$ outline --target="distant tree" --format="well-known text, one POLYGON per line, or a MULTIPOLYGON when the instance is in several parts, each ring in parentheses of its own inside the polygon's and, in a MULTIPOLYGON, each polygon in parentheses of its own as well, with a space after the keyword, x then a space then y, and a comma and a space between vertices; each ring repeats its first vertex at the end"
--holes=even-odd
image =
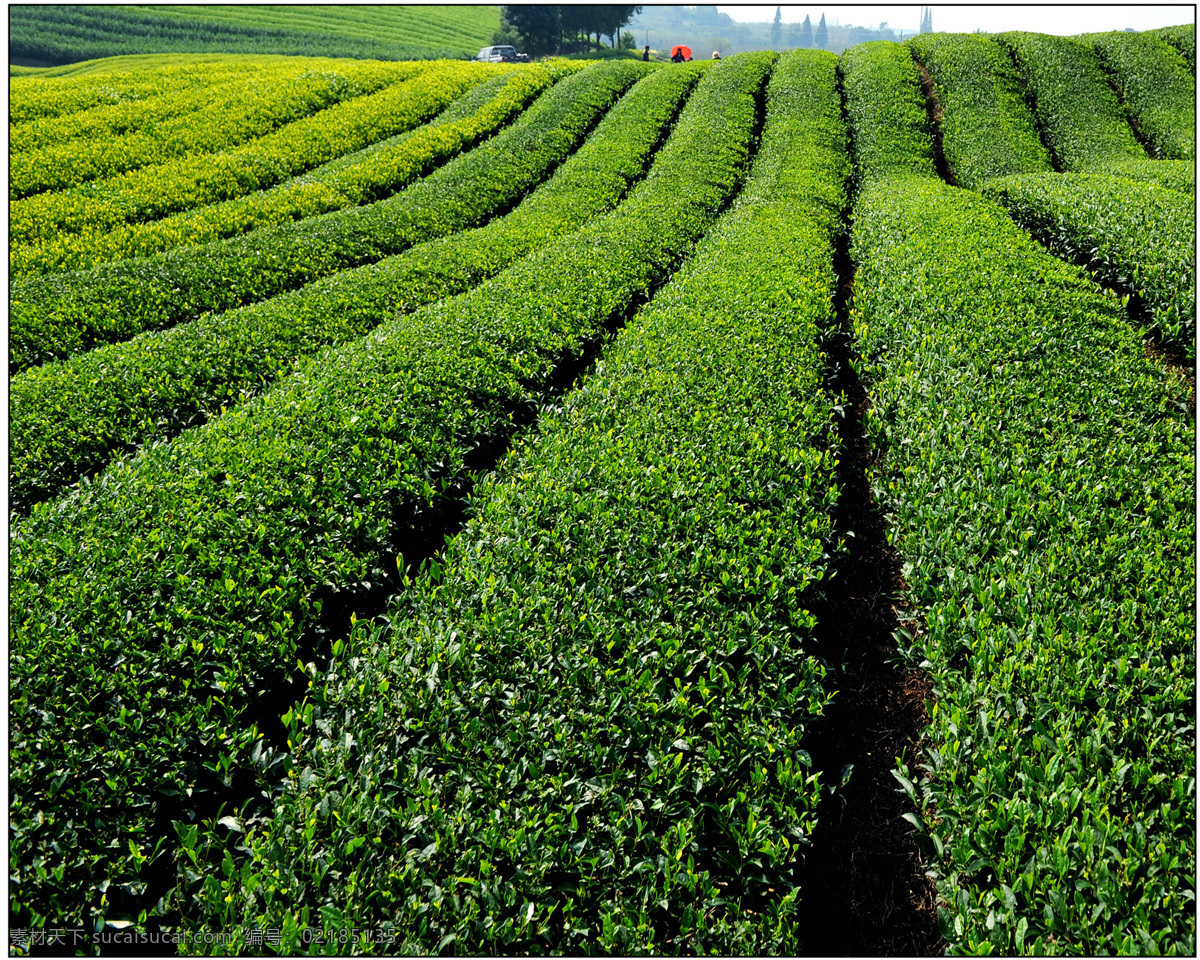
POLYGON ((815 46, 819 49, 826 49, 828 41, 828 29, 826 23, 825 15, 823 13, 815 32, 815 46))
POLYGON ((580 11, 584 9, 574 5, 561 5, 560 10, 560 24, 562 41, 560 52, 574 51, 579 48, 580 35, 582 30, 581 15, 580 11))
POLYGON ((563 34, 575 39, 574 49, 590 50, 592 46, 592 39, 594 35, 596 50, 600 45, 600 37, 604 30, 606 17, 602 16, 600 12, 603 8, 597 5, 561 5, 560 12, 563 34))
POLYGON ((800 28, 799 47, 807 49, 813 47, 813 29, 810 18, 807 14, 800 28))
POLYGON ((861 43, 882 39, 879 31, 867 27, 851 26, 846 33, 845 42, 845 47, 854 46, 861 43))
POLYGON ((609 37, 615 49, 620 46, 620 30, 630 22, 641 10, 641 6, 633 5, 602 5, 594 7, 596 16, 601 25, 600 33, 609 37))
POLYGON ((770 46, 774 49, 779 50, 782 45, 782 24, 781 7, 777 6, 770 33, 770 46))
POLYGON ((502 15, 499 28, 493 32, 490 42, 493 45, 505 45, 518 46, 523 45, 525 41, 517 32, 510 23, 506 22, 502 15))

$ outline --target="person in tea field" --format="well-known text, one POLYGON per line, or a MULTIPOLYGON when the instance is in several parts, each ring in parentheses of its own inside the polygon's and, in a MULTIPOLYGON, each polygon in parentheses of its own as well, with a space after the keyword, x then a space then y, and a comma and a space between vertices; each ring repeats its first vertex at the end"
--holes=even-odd
POLYGON ((650 59, 650 48, 648 44, 646 44, 644 50, 642 59, 647 63, 650 59))

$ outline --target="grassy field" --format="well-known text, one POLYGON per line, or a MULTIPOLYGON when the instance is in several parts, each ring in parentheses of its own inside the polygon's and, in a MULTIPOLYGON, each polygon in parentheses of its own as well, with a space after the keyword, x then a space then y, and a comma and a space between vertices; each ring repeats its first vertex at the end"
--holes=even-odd
POLYGON ((470 57, 488 43, 499 24, 498 6, 385 6, 155 5, 139 6, 21 5, 10 9, 10 59, 19 65, 35 61, 37 66, 71 64, 103 58, 144 54, 199 53, 242 53, 394 59, 470 57))

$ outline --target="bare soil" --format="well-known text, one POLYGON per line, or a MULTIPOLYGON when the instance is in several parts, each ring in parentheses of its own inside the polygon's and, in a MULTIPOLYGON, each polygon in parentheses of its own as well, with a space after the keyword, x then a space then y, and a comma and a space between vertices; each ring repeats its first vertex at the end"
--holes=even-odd
MULTIPOLYGON (((805 864, 805 912, 811 939, 801 947, 804 954, 831 956, 925 956, 941 954, 946 946, 938 927, 937 894, 904 814, 916 810, 893 776, 897 756, 913 757, 929 718, 932 681, 923 671, 901 662, 894 634, 902 628, 904 586, 900 557, 887 541, 887 521, 871 490, 867 472, 881 454, 870 445, 863 426, 870 397, 850 362, 855 352, 847 307, 853 284, 853 268, 843 243, 836 259, 841 285, 837 298, 837 326, 829 331, 825 346, 830 361, 825 384, 829 394, 847 398, 839 436, 845 450, 837 476, 842 494, 834 517, 835 539, 843 539, 847 546, 836 561, 834 577, 811 595, 811 609, 818 619, 819 652, 830 668, 829 685, 839 692, 828 712, 813 725, 809 750, 826 783, 838 783, 848 766, 848 780, 818 809, 818 823, 805 864)), ((910 615, 903 618, 911 631, 914 621, 910 615)))

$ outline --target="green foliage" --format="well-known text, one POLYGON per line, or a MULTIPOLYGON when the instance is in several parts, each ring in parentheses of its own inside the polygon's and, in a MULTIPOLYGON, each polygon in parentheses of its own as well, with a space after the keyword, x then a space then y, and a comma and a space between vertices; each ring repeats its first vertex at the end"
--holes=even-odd
POLYGON ((535 57, 558 52, 562 23, 561 11, 558 5, 541 4, 501 5, 500 12, 500 28, 492 39, 493 44, 512 44, 519 52, 535 57))
POLYGON ((26 371, 10 381, 10 506, 20 512, 108 462, 115 453, 153 439, 171 436, 193 423, 246 399, 289 370, 293 360, 330 344, 353 340, 391 316, 470 288, 528 253, 615 206, 644 171, 672 119, 706 64, 650 72, 613 108, 579 151, 512 213, 483 227, 435 240, 374 264, 338 273, 292 293, 223 314, 217 314, 26 371))
POLYGON ((1166 42, 1180 51, 1191 70, 1195 73, 1196 65, 1195 23, 1177 25, 1148 32, 1166 42))
POLYGON ((298 947, 295 917, 337 912, 347 926, 390 927, 397 952, 432 953, 448 942, 460 954, 573 953, 768 955, 795 949, 798 871, 819 792, 803 734, 829 700, 820 663, 807 650, 813 621, 803 599, 827 574, 826 544, 836 490, 831 402, 823 392, 820 336, 832 318, 834 236, 840 231, 849 167, 833 55, 799 51, 781 60, 770 81, 762 146, 742 199, 698 245, 695 256, 622 331, 597 370, 474 495, 475 519, 394 604, 383 627, 360 624, 310 695, 313 723, 298 728, 295 764, 306 772, 287 781, 270 821, 250 835, 228 878, 204 892, 204 914, 243 941, 252 927, 279 927, 287 950, 298 947), (320 851, 345 851, 330 870, 320 865, 320 851), (267 895, 272 884, 299 899, 267 895))
POLYGON ((124 55, 209 52, 395 60, 434 59, 443 57, 470 58, 490 37, 500 21, 496 6, 236 5, 169 5, 115 6, 44 5, 15 8, 9 23, 9 56, 63 63, 124 55))
POLYGON ((1158 159, 1195 160, 1196 113, 1195 76, 1179 52, 1151 32, 1139 33, 1115 32, 1083 36, 1100 54, 1102 62, 1111 75, 1130 118, 1158 159))
POLYGON ((1102 166, 1097 170, 1119 177, 1143 182, 1167 188, 1185 194, 1196 195, 1196 165, 1193 161, 1143 159, 1102 166))
MULTIPOLYGON (((10 366, 15 370, 73 354, 96 344, 123 340, 145 329, 159 329, 204 313, 262 300, 341 270, 378 260, 426 240, 477 225, 516 200, 567 155, 627 87, 649 67, 629 62, 598 66, 586 74, 573 67, 531 67, 529 72, 545 84, 565 72, 576 74, 546 94, 503 133, 393 197, 368 205, 252 231, 245 236, 170 252, 160 256, 101 265, 91 271, 31 278, 13 284, 10 296, 10 366)), ((500 124, 494 112, 482 110, 449 128, 450 138, 437 138, 434 145, 456 149, 500 124)))
POLYGON ((845 99, 852 130, 856 181, 861 184, 874 177, 886 177, 900 171, 935 176, 932 137, 916 66, 904 45, 885 41, 874 41, 854 47, 842 53, 840 64, 845 99))
POLYGON ((915 647, 935 683, 933 713, 919 770, 901 769, 926 811, 920 838, 940 875, 943 929, 956 954, 1195 953, 1195 499, 1193 429, 1182 388, 1146 355, 1116 296, 1100 291, 1073 268, 1045 254, 990 201, 926 177, 868 183, 857 200, 854 234, 856 333, 874 398, 868 432, 885 455, 873 481, 890 514, 912 599, 924 613, 925 631, 915 647))
MULTIPOLYGON (((148 256, 181 246, 193 246, 287 221, 296 220, 382 199, 428 171, 434 164, 507 123, 551 81, 546 72, 457 63, 444 72, 433 69, 406 85, 356 102, 339 116, 330 110, 304 124, 229 153, 139 173, 132 197, 128 178, 123 180, 122 197, 110 197, 107 213, 119 216, 131 208, 161 205, 168 209, 185 203, 180 194, 201 205, 145 223, 118 223, 106 231, 57 235, 10 251, 10 276, 91 268, 102 262, 148 256), (271 188, 220 202, 204 203, 203 192, 218 189, 237 193, 258 178, 265 182, 300 165, 305 167, 335 154, 335 158, 271 188), (433 122, 407 132, 413 121, 429 114, 472 85, 476 90, 458 99, 433 122), (406 132, 379 139, 388 129, 406 132), (353 148, 371 139, 376 141, 360 149, 353 148), (303 150, 310 138, 320 138, 303 150)), ((94 219, 100 214, 89 202, 81 210, 83 220, 94 219)))
POLYGON ((1196 227, 1194 198, 1152 184, 1136 183, 1117 177, 1064 174, 1004 178, 984 186, 983 193, 1002 204, 1019 223, 1062 256, 1083 264, 1106 284, 1137 293, 1152 311, 1154 324, 1167 339, 1183 347, 1194 364, 1195 348, 1196 227))
MULTIPOLYGON (((294 67, 298 61, 281 57, 256 58, 234 55, 190 56, 175 58, 146 57, 116 58, 91 64, 41 70, 34 75, 10 79, 10 123, 16 130, 23 123, 64 117, 98 106, 133 103, 146 98, 189 89, 252 64, 262 67, 277 67, 290 61, 294 67), (97 74, 102 74, 101 82, 97 82, 97 74)), ((336 62, 323 58, 310 58, 303 63, 311 69, 331 68, 336 62)))
POLYGON ((641 8, 635 5, 571 4, 567 5, 516 5, 502 7, 502 18, 521 25, 517 28, 537 46, 561 44, 560 52, 587 53, 592 51, 592 37, 594 37, 596 53, 604 49, 599 38, 605 36, 612 41, 611 49, 616 52, 615 37, 641 8))
POLYGON ((1089 46, 1070 38, 1023 32, 1011 32, 999 35, 999 40, 1010 49, 1036 103, 1037 117, 1049 145, 1061 170, 1079 173, 1097 173, 1099 166, 1145 160, 1147 155, 1134 136, 1115 93, 1109 85, 1096 53, 1089 46))
POLYGON ((1109 85, 1094 49, 1074 39, 1031 33, 1013 32, 999 35, 998 39, 1008 47, 1033 97, 1038 122, 1059 170, 1082 174, 1109 173, 1132 179, 1153 182, 1184 192, 1195 194, 1195 165, 1185 161, 1150 160, 1131 129, 1116 94, 1109 85))
POLYGON ((942 148, 948 168, 958 184, 975 190, 994 177, 1026 173, 1049 172, 1052 168, 1048 152, 1041 142, 1030 109, 1023 97, 1024 86, 1003 47, 990 37, 973 34, 927 34, 908 39, 907 44, 918 61, 930 72, 941 111, 942 148))
MULTIPOLYGON (((242 769, 265 788, 291 763, 264 746, 246 711, 289 678, 325 601, 362 583, 386 583, 388 550, 409 548, 410 518, 423 516, 465 476, 473 452, 510 435, 544 399, 557 371, 673 271, 741 182, 753 144, 758 102, 773 55, 729 59, 708 69, 647 177, 616 210, 522 261, 471 292, 382 325, 372 335, 314 357, 258 399, 112 469, 73 495, 36 508, 11 530, 12 642, 10 863, 13 914, 35 927, 48 917, 69 924, 138 917, 116 891, 136 888, 156 869, 181 886, 144 910, 190 909, 199 891, 221 881, 226 827, 216 818, 177 827, 179 846, 153 828, 166 790, 200 799, 242 769)), ((574 102, 616 78, 645 73, 616 63, 588 75, 574 102)), ((311 705, 300 705, 283 720, 296 732, 316 722, 311 705)), ((248 815, 235 822, 247 834, 257 826, 248 815)))
MULTIPOLYGON (((936 682, 927 741, 896 772, 921 811, 916 838, 939 882, 952 953, 1194 953, 1195 433, 1182 387, 1146 357, 1121 301, 1039 248, 1003 209, 1061 254, 1138 293, 1194 355, 1194 166, 1148 159, 1103 74, 1166 49, 1156 31, 1149 45, 1103 38, 1106 69, 1089 46, 1025 34, 1005 35, 1061 173, 987 179, 1017 157, 1034 157, 1017 81, 990 40, 929 35, 911 44, 935 74, 950 165, 982 195, 941 184, 917 68, 903 45, 868 44, 845 53, 839 73, 859 170, 850 184, 834 59, 818 54, 768 54, 667 68, 639 64, 506 66, 423 125, 356 150, 351 128, 330 146, 278 151, 307 171, 270 189, 90 237, 64 236, 13 252, 14 270, 90 269, 13 281, 10 496, 10 921, 28 927, 114 922, 231 931, 249 953, 248 931, 276 925, 293 953, 306 926, 382 925, 395 939, 354 945, 367 953, 794 953, 804 846, 825 788, 806 753, 806 729, 834 695, 811 648, 811 601, 829 574, 838 449, 820 344, 833 308, 832 244, 856 186, 854 308, 859 368, 871 392, 872 473, 923 626, 910 651, 936 682), (409 581, 405 561, 436 549, 464 501, 473 520, 409 581), (385 617, 355 626, 354 619, 397 590, 385 617)), ((167 56, 78 65, 59 79, 13 79, 10 100, 16 156, 136 136, 199 114, 198 88, 237 80, 247 58, 167 56)), ((86 13, 232 23, 279 13, 249 6, 86 13)), ((421 77, 474 78, 479 65, 359 66, 363 75, 421 69, 421 77)), ((348 8, 294 8, 296 29, 315 31, 348 8)), ((364 43, 381 43, 390 8, 361 12, 364 43)), ((1154 96, 1185 106, 1168 82, 1154 96)))
MULTIPOLYGON (((215 86, 238 82, 237 67, 229 63, 213 63, 205 70, 192 70, 169 81, 170 75, 165 69, 159 75, 164 88, 169 87, 169 92, 151 93, 146 96, 95 105, 75 112, 54 116, 38 117, 10 125, 9 148, 11 156, 44 147, 73 141, 116 137, 198 110, 212 97, 215 86)), ((35 85, 43 90, 56 85, 40 83, 35 85)), ((30 101, 26 97, 23 101, 27 107, 30 101)), ((244 88, 244 78, 239 84, 244 88)))
MULTIPOLYGON (((258 138, 264 138, 268 147, 278 142, 293 150, 299 147, 301 163, 311 146, 292 132, 308 133, 313 127, 332 121, 336 131, 340 118, 363 112, 358 98, 424 72, 424 64, 351 63, 336 71, 279 68, 243 82, 221 83, 201 109, 127 135, 54 145, 12 157, 10 197, 24 201, 10 204, 10 240, 21 244, 57 232, 102 228, 124 219, 147 219, 181 206, 204 202, 204 193, 186 180, 199 178, 206 165, 221 167, 222 151, 246 144, 232 155, 250 163, 262 163, 258 138), (109 209, 116 206, 121 213, 114 217, 109 209), (113 180, 88 183, 112 175, 113 180), (187 172, 178 180, 177 167, 187 172), (327 112, 337 103, 342 109, 327 112)), ((368 109, 381 98, 367 99, 368 109)), ((286 162, 276 156, 276 167, 286 162)))

